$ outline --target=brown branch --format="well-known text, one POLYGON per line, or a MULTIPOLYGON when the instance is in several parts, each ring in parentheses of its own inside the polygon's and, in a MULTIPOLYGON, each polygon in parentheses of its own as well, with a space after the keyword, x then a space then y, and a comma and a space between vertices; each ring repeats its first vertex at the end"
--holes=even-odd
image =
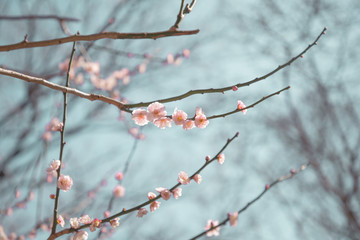
POLYGON ((0 16, 0 20, 29 20, 46 19, 53 19, 59 21, 69 21, 75 22, 80 21, 79 19, 75 18, 64 17, 60 17, 55 15, 28 15, 26 16, 0 16))
POLYGON ((176 36, 189 35, 197 34, 200 31, 198 30, 182 31, 178 31, 170 30, 158 32, 140 33, 126 33, 110 32, 106 32, 88 35, 75 35, 67 37, 41 41, 33 42, 26 40, 15 44, 7 45, 0 46, 0 52, 6 51, 10 51, 18 49, 30 48, 43 47, 49 46, 58 45, 70 42, 89 41, 93 41, 101 39, 156 39, 166 37, 176 36))
POLYGON ((193 0, 191 4, 186 4, 185 8, 184 9, 184 4, 185 0, 181 0, 181 4, 179 12, 177 16, 176 22, 174 24, 170 29, 171 30, 177 30, 179 27, 180 23, 184 17, 186 15, 184 14, 189 14, 192 10, 196 2, 196 0, 193 0))
MULTIPOLYGON (((113 219, 120 216, 133 212, 161 198, 161 194, 158 194, 156 197, 132 208, 127 210, 125 208, 120 212, 102 220, 101 222, 103 223, 108 222, 113 219)), ((237 137, 238 137, 239 133, 238 132, 230 139, 228 139, 226 143, 221 149, 213 158, 208 161, 207 161, 194 173, 189 177, 191 179, 197 174, 199 173, 207 166, 212 162, 216 160, 218 155, 222 153, 233 140, 237 137)), ((76 230, 72 228, 65 229, 61 231, 51 235, 48 239, 48 240, 52 240, 63 235, 67 234, 86 228, 90 226, 90 224, 85 224, 80 227, 76 230)), ((182 184, 178 183, 173 186, 173 187, 168 190, 172 191, 181 185, 182 184)))
MULTIPOLYGON (((249 207, 261 198, 269 189, 273 187, 277 184, 286 180, 290 179, 297 174, 302 171, 306 169, 310 164, 311 163, 309 163, 302 165, 299 170, 292 169, 289 174, 286 175, 279 178, 270 184, 268 184, 266 185, 264 190, 256 197, 245 205, 244 207, 239 210, 238 209, 238 214, 240 214, 246 210, 249 207)), ((190 239, 193 240, 194 240, 204 235, 208 232, 213 230, 221 226, 226 224, 229 220, 228 216, 226 219, 225 219, 217 225, 212 227, 209 229, 199 234, 192 238, 190 239)))
MULTIPOLYGON (((64 99, 63 114, 63 119, 62 123, 63 123, 62 129, 60 133, 61 134, 60 143, 60 151, 59 155, 60 165, 57 171, 57 180, 58 180, 60 176, 62 163, 63 159, 63 152, 65 145, 65 131, 67 115, 67 93, 63 92, 64 99)), ((53 222, 51 234, 54 234, 56 231, 57 222, 56 222, 58 215, 58 206, 60 193, 60 189, 57 185, 56 188, 56 196, 54 202, 53 218, 53 222)), ((65 86, 69 88, 69 79, 71 66, 73 58, 75 51, 76 42, 74 42, 73 45, 70 57, 69 63, 66 80, 65 86)))
POLYGON ((264 101, 269 98, 274 97, 272 96, 278 95, 282 92, 287 90, 290 89, 290 86, 288 86, 280 90, 262 98, 254 103, 244 108, 240 109, 236 109, 233 111, 227 113, 216 115, 212 115, 214 116, 207 117, 207 119, 212 119, 224 117, 247 109, 252 108, 258 104, 264 101))
POLYGON ((89 100, 92 101, 97 100, 105 102, 116 106, 124 111, 128 110, 122 108, 124 108, 124 104, 114 99, 101 95, 93 94, 89 94, 78 90, 73 88, 63 86, 53 83, 41 78, 34 77, 13 71, 0 68, 0 74, 9 76, 24 80, 28 82, 30 82, 42 85, 50 88, 56 90, 66 93, 72 94, 89 100))
POLYGON ((195 94, 216 93, 221 93, 232 90, 235 85, 239 88, 247 86, 265 79, 276 73, 282 69, 288 66, 292 63, 299 58, 300 58, 311 48, 315 45, 317 45, 317 43, 321 36, 326 32, 327 28, 325 27, 312 44, 311 44, 300 53, 296 56, 291 59, 287 62, 282 65, 279 65, 277 68, 270 72, 260 77, 259 77, 247 82, 241 83, 227 87, 214 89, 215 88, 205 89, 191 90, 186 93, 173 97, 157 100, 149 102, 142 102, 134 104, 128 104, 124 106, 127 108, 134 108, 145 107, 154 102, 158 102, 163 103, 171 102, 183 99, 195 94))

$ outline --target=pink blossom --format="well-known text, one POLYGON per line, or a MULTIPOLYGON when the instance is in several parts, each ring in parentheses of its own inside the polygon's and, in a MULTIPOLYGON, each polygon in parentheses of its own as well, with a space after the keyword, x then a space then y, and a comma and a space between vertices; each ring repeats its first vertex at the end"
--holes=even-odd
POLYGON ((147 116, 149 121, 153 122, 155 120, 166 116, 165 106, 162 104, 158 102, 154 102, 149 105, 147 109, 148 114, 147 116))
POLYGON ((113 193, 115 197, 120 198, 124 196, 125 194, 125 188, 123 186, 119 185, 118 185, 113 189, 113 193))
POLYGON ((182 196, 182 188, 177 188, 172 191, 173 195, 174 198, 177 199, 181 196, 182 196))
POLYGON ((180 173, 178 175, 178 182, 184 185, 188 184, 190 183, 190 179, 187 174, 188 173, 186 173, 182 171, 180 171, 180 173))
POLYGON ((60 160, 53 160, 50 165, 47 169, 48 174, 52 174, 58 170, 61 164, 60 160))
POLYGON ((90 74, 92 74, 99 75, 100 71, 100 64, 97 62, 85 62, 82 67, 84 68, 84 70, 90 74))
POLYGON ((119 226, 119 219, 117 216, 117 218, 110 220, 110 224, 113 228, 117 228, 115 227, 119 226))
MULTIPOLYGON (((219 223, 218 221, 208 220, 207 224, 204 229, 207 231, 208 230, 218 225, 219 223)), ((219 235, 220 227, 217 227, 207 232, 206 234, 208 237, 213 236, 217 236, 219 235)))
MULTIPOLYGON (((32 229, 28 235, 28 238, 33 239, 35 239, 36 235, 36 229, 32 229)), ((21 239, 21 236, 20 237, 21 239)))
POLYGON ((242 113, 245 115, 247 111, 248 110, 243 108, 246 108, 246 106, 242 101, 238 100, 237 108, 239 111, 240 109, 242 113), (241 110, 242 108, 243 110, 241 110))
MULTIPOLYGON (((16 234, 15 232, 11 232, 8 237, 8 239, 9 240, 16 240, 17 235, 16 234)), ((0 229, 0 236, 4 238, 2 239, 5 240, 7 239, 4 235, 3 237, 3 231, 1 230, 1 226, 0 229)))
POLYGON ((74 236, 73 240, 87 240, 88 238, 88 233, 85 231, 78 231, 74 236))
POLYGON ((25 209, 27 204, 26 205, 26 201, 23 201, 16 203, 16 207, 19 208, 25 209))
POLYGON ((20 190, 17 189, 15 192, 15 198, 20 198, 21 194, 20 190))
POLYGON ((193 178, 196 183, 200 184, 202 180, 202 178, 200 174, 196 174, 193 178))
POLYGON ((34 199, 35 197, 35 193, 32 191, 30 191, 26 199, 28 201, 30 201, 34 199))
POLYGON ((156 196, 156 194, 152 192, 149 192, 147 195, 149 200, 151 200, 155 198, 156 196))
POLYGON ((73 181, 71 177, 70 176, 61 174, 61 175, 58 180, 57 185, 57 187, 61 189, 65 192, 66 192, 71 189, 72 185, 73 185, 73 181))
POLYGON ((110 210, 109 212, 108 210, 104 212, 104 217, 107 218, 110 216, 110 210))
POLYGON ((57 223, 62 227, 64 227, 65 223, 64 218, 63 219, 62 215, 59 215, 57 219, 57 223))
POLYGON ((188 130, 194 128, 195 124, 196 123, 192 120, 186 120, 183 125, 183 129, 188 130))
POLYGON ((183 57, 185 58, 189 58, 190 54, 190 50, 188 49, 184 49, 183 52, 183 57))
POLYGON ((175 125, 183 125, 185 122, 187 118, 187 114, 183 111, 181 110, 177 110, 175 107, 174 113, 172 115, 172 120, 174 121, 175 125))
POLYGON ((137 214, 137 217, 141 218, 142 217, 148 213, 148 211, 144 208, 140 208, 137 214))
POLYGON ((55 199, 56 198, 55 194, 51 194, 49 195, 50 199, 55 199))
POLYGON ((196 111, 195 122, 195 126, 199 128, 206 128, 206 127, 209 123, 209 122, 206 117, 201 108, 197 108, 196 111))
POLYGON ((147 63, 142 63, 138 65, 137 68, 138 72, 142 74, 143 73, 145 73, 147 65, 145 64, 147 63))
POLYGON ((237 91, 238 89, 238 87, 236 85, 232 87, 232 89, 233 91, 237 91))
POLYGON ((230 222, 231 227, 232 226, 236 226, 237 225, 238 217, 238 212, 236 211, 233 213, 228 213, 228 218, 230 222))
POLYGON ((123 173, 121 172, 117 172, 115 176, 115 178, 119 181, 123 180, 123 173))
POLYGON ((78 219, 79 222, 83 224, 89 224, 93 221, 92 220, 88 215, 84 215, 78 219))
POLYGON ((168 200, 171 196, 171 192, 167 189, 162 187, 157 187, 159 188, 154 189, 159 192, 164 200, 168 200))
POLYGON ((159 208, 161 203, 159 201, 155 201, 151 203, 150 206, 150 211, 152 212, 159 208))
POLYGON ((166 62, 164 63, 169 64, 173 64, 174 62, 174 56, 173 55, 169 53, 168 55, 167 53, 166 62))
POLYGON ((205 158, 205 159, 207 162, 210 161, 210 156, 208 154, 205 158))
POLYGON ((46 142, 50 142, 52 139, 52 133, 50 131, 46 131, 42 136, 42 139, 46 142))
POLYGON ((167 127, 171 127, 172 119, 171 119, 167 117, 161 117, 161 118, 154 120, 154 125, 160 128, 161 129, 165 129, 167 127))
POLYGON ((147 111, 143 109, 137 109, 132 112, 132 118, 137 125, 142 126, 146 125, 149 121, 147 115, 147 111))
POLYGON ((6 214, 7 216, 11 216, 13 213, 13 208, 10 207, 6 209, 6 214))
POLYGON ((82 73, 78 73, 73 81, 75 84, 79 85, 83 84, 84 80, 84 75, 82 73))
POLYGON ((62 131, 63 125, 63 123, 59 121, 59 119, 55 117, 55 118, 52 119, 46 126, 46 131, 62 131))
POLYGON ((217 158, 218 162, 221 164, 223 164, 225 159, 225 155, 222 153, 218 155, 217 158))
POLYGON ((70 218, 70 224, 71 228, 78 229, 80 227, 80 223, 76 217, 74 218, 70 218))

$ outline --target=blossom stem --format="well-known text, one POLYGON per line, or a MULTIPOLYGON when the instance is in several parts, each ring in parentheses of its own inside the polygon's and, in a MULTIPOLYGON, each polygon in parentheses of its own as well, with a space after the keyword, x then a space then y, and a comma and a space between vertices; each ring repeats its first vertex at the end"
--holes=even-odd
MULTIPOLYGON (((60 131, 61 136, 60 143, 60 152, 59 154, 60 166, 57 170, 57 178, 58 180, 60 176, 63 157, 63 152, 65 144, 65 132, 67 113, 67 93, 63 92, 64 99, 63 114, 63 124, 62 131, 60 131)), ((56 190, 56 196, 54 202, 53 223, 51 233, 51 235, 55 233, 57 224, 56 222, 58 214, 58 207, 60 191, 59 187, 57 185, 56 190)), ((74 42, 73 45, 71 54, 69 62, 69 65, 67 73, 66 82, 65 86, 69 88, 69 80, 71 65, 75 50, 76 42, 74 42)))

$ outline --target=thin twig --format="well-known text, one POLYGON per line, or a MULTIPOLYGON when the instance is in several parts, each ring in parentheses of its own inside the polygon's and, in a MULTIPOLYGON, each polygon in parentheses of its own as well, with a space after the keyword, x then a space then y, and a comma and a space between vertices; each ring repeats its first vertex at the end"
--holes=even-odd
MULTIPOLYGON (((310 164, 311 163, 308 163, 301 166, 300 169, 296 170, 292 169, 289 174, 286 175, 279 178, 270 184, 268 184, 266 185, 264 190, 256 197, 239 210, 238 209, 238 214, 240 214, 246 210, 249 207, 261 198, 269 189, 273 187, 277 184, 291 178, 300 172, 306 169, 310 164)), ((214 226, 207 230, 199 234, 192 238, 190 239, 193 240, 194 240, 204 235, 208 232, 213 230, 221 226, 226 224, 229 220, 228 216, 227 218, 220 222, 218 225, 214 226)))
MULTIPOLYGON (((125 208, 120 212, 116 214, 102 220, 100 221, 103 223, 109 222, 113 219, 120 216, 133 212, 161 198, 161 194, 158 194, 156 197, 132 208, 127 210, 125 208)), ((216 160, 218 155, 223 152, 232 141, 237 137, 238 137, 239 133, 237 132, 231 139, 227 139, 226 143, 221 149, 213 158, 208 161, 207 161, 194 173, 190 176, 191 180, 195 175, 199 173, 207 166, 212 162, 216 160)), ((90 224, 85 224, 78 228, 79 229, 68 228, 51 235, 48 239, 48 240, 52 240, 63 235, 67 234, 86 228, 90 226, 90 224)), ((181 185, 182 184, 178 183, 173 186, 173 187, 168 190, 172 191, 181 185)))
MULTIPOLYGON (((63 93, 64 97, 63 116, 63 122, 62 120, 63 126, 61 131, 60 148, 60 154, 59 158, 60 162, 60 166, 57 171, 57 180, 58 180, 60 176, 63 157, 63 151, 65 144, 66 144, 64 139, 65 137, 65 132, 67 113, 67 93, 65 92, 63 93)), ((56 190, 56 196, 54 202, 53 224, 52 227, 51 235, 55 233, 56 231, 58 211, 58 207, 60 191, 60 189, 57 185, 56 190)), ((69 80, 71 65, 75 50, 76 42, 74 42, 73 45, 71 54, 69 62, 69 64, 65 86, 69 88, 69 80)))
POLYGON ((75 35, 67 37, 41 41, 33 42, 26 40, 20 42, 15 44, 7 45, 0 46, 0 52, 6 51, 10 51, 20 49, 29 48, 44 47, 49 46, 58 45, 70 42, 89 41, 93 41, 101 39, 155 39, 174 36, 191 35, 197 34, 200 31, 199 30, 179 31, 169 31, 171 30, 157 32, 141 33, 128 33, 108 32, 104 32, 95 34, 87 35, 75 35))
POLYGON ((196 0, 193 0, 191 4, 189 5, 188 3, 184 8, 184 4, 185 0, 181 0, 181 4, 179 12, 177 16, 176 23, 175 21, 174 25, 169 29, 175 31, 179 28, 180 23, 184 17, 186 15, 184 14, 189 14, 192 10, 196 2, 196 0))
POLYGON ((154 102, 166 103, 180 100, 196 94, 215 93, 221 93, 232 90, 235 85, 239 88, 251 85, 252 84, 258 82, 267 78, 289 65, 299 58, 300 58, 311 48, 315 45, 317 45, 317 43, 320 38, 325 32, 327 28, 325 27, 318 37, 315 40, 315 41, 306 48, 300 53, 282 65, 280 65, 275 69, 268 73, 260 77, 258 77, 250 81, 242 83, 240 83, 230 86, 222 88, 218 88, 214 89, 215 88, 205 89, 191 90, 186 93, 182 94, 178 96, 162 99, 152 101, 148 102, 142 102, 134 104, 126 104, 125 107, 128 108, 133 108, 146 107, 150 104, 154 102))
POLYGON ((30 20, 47 19, 53 19, 59 21, 64 21, 75 22, 80 21, 79 19, 75 18, 64 17, 60 17, 55 15, 28 15, 26 16, 0 16, 0 20, 30 20))

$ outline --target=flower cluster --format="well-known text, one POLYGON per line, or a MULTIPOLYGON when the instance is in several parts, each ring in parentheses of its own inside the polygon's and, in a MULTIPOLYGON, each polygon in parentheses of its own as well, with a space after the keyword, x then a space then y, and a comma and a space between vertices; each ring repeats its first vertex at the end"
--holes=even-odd
POLYGON ((209 123, 206 116, 203 112, 201 108, 197 108, 195 116, 193 120, 188 119, 188 115, 183 111, 176 108, 175 109, 171 117, 166 116, 167 113, 164 105, 158 102, 154 102, 149 105, 146 110, 141 108, 135 109, 132 113, 132 118, 136 125, 143 126, 151 122, 156 126, 162 129, 172 126, 173 121, 175 125, 179 125, 183 127, 183 129, 188 130, 194 128, 195 126, 199 128, 205 128, 209 123))
POLYGON ((220 230, 220 226, 217 227, 213 229, 212 228, 218 225, 219 223, 218 221, 214 221, 210 219, 209 219, 204 229, 207 231, 206 234, 209 237, 213 236, 217 236, 221 233, 219 232, 220 230), (211 228, 213 230, 210 230, 211 228))
POLYGON ((59 119, 55 117, 45 126, 45 132, 42 136, 42 139, 47 142, 51 141, 52 137, 52 132, 58 131, 61 132, 63 128, 63 123, 59 121, 59 119))

